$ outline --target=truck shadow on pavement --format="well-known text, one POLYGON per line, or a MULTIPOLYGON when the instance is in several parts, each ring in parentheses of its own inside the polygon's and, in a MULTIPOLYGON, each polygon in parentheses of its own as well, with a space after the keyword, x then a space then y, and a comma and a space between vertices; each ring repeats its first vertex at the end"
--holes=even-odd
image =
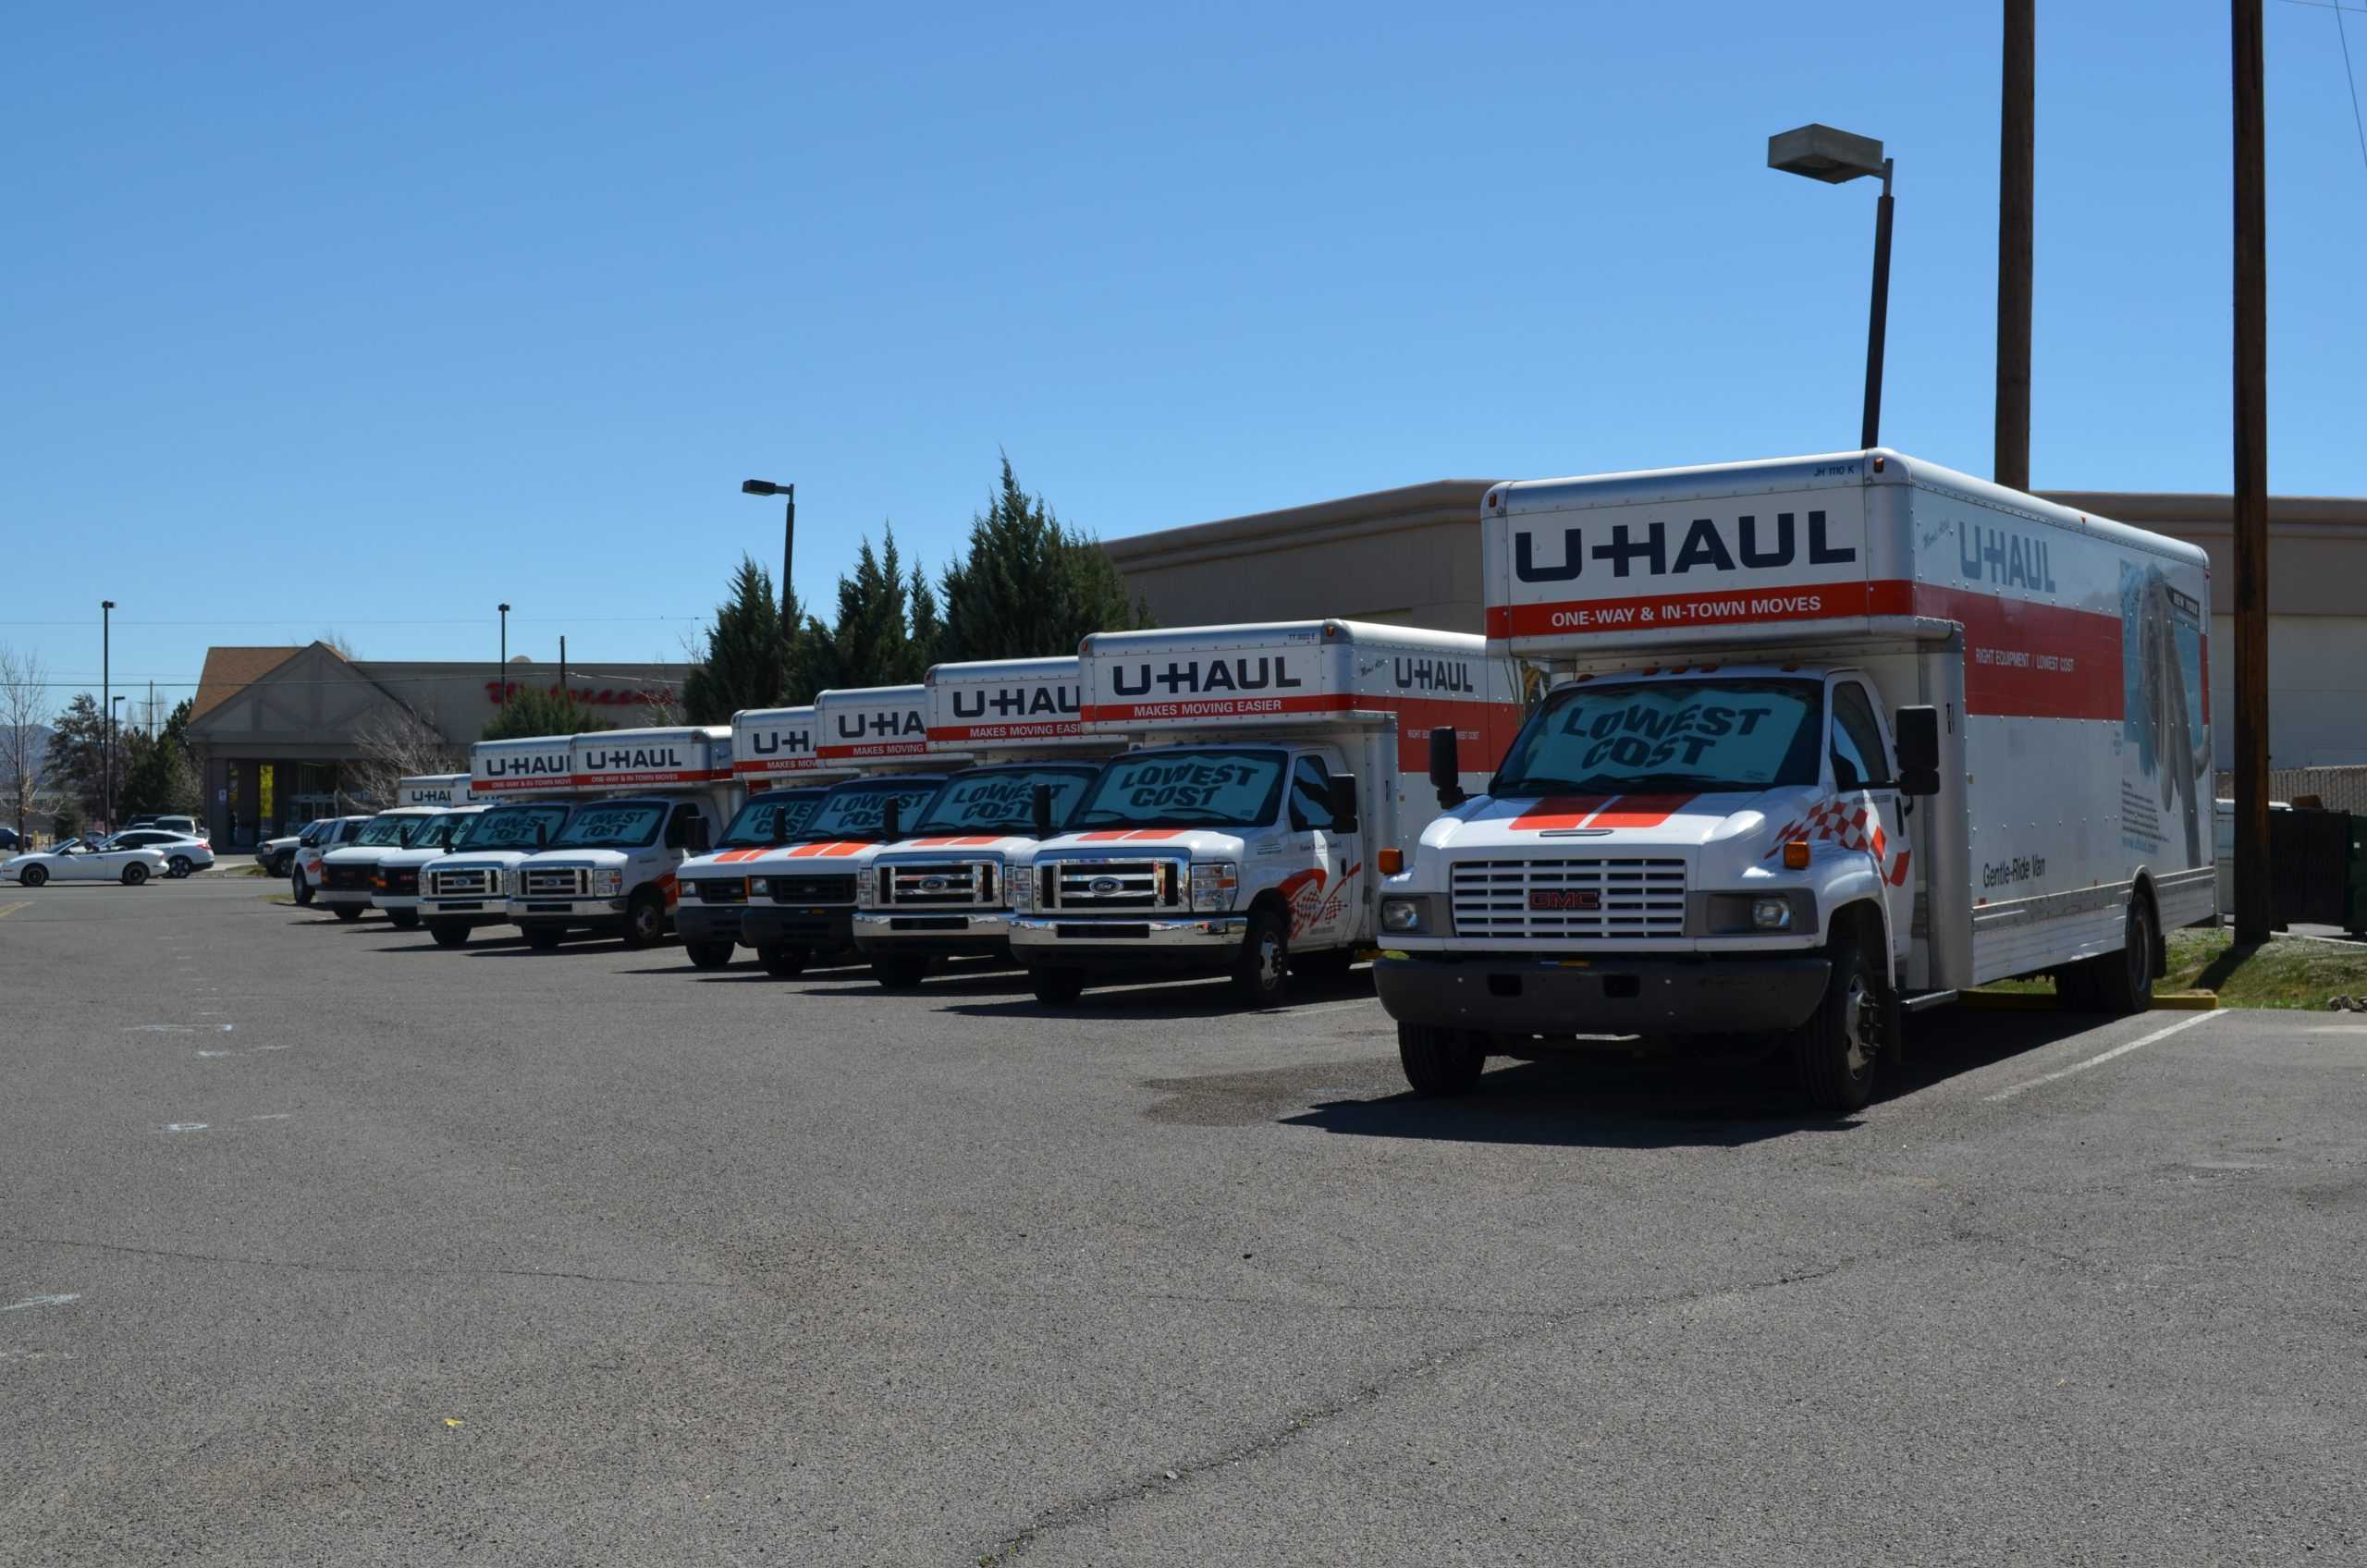
MULTIPOLYGON (((991 1018, 1122 1017, 1149 1020, 1230 1017, 1287 1020, 1302 1010, 1359 1000, 1374 1001, 1373 1020, 1387 1023, 1377 1003, 1369 969, 1357 969, 1340 975, 1293 977, 1287 1001, 1276 1009, 1250 1009, 1234 997, 1226 979, 1196 976, 1171 980, 1151 979, 1085 991, 1074 1003, 1049 1008, 1029 997, 1000 1002, 950 1006, 946 1011, 966 1016, 991 1018)), ((1028 992, 1032 984, 1023 971, 997 978, 993 990, 1028 992)))
POLYGON ((1751 1061, 1576 1054, 1493 1064, 1472 1095, 1429 1101, 1407 1092, 1394 1055, 1366 1060, 1143 1081, 1162 1096, 1142 1113, 1150 1121, 1180 1125, 1237 1126, 1269 1122, 1358 1136, 1522 1145, 1642 1149, 1683 1146, 1735 1147, 1804 1133, 1849 1133, 1955 1078, 2109 1023, 2076 1013, 1964 1014, 1919 1019, 1906 1057, 1866 1112, 1846 1118, 1808 1110, 1779 1056, 1751 1061))

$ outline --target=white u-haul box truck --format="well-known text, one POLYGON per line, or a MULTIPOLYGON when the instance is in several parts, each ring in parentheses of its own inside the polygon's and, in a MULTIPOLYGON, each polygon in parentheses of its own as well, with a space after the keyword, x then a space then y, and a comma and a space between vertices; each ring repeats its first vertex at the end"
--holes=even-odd
POLYGON ((783 977, 800 974, 814 956, 851 951, 857 882, 877 846, 917 815, 960 760, 928 753, 924 685, 896 687, 833 690, 816 695, 816 758, 821 767, 847 775, 827 793, 789 844, 761 851, 735 868, 744 880, 739 942, 754 949, 767 972, 783 977))
POLYGON ((508 922, 507 899, 515 887, 517 867, 558 833, 576 801, 570 735, 480 741, 471 747, 470 799, 484 807, 455 835, 448 851, 419 865, 417 912, 438 947, 463 947, 476 927, 508 922))
POLYGON ((688 857, 707 851, 738 802, 729 726, 604 730, 576 735, 570 741, 570 782, 583 798, 544 849, 520 862, 507 915, 537 951, 556 949, 569 930, 587 929, 619 936, 629 949, 650 946, 669 931, 678 897, 677 867, 688 857))
POLYGON ((370 878, 371 904, 384 912, 398 929, 413 929, 419 925, 419 871, 424 864, 448 852, 472 818, 487 808, 472 799, 470 774, 407 778, 398 782, 397 798, 405 805, 429 807, 433 812, 428 820, 409 831, 400 846, 380 852, 370 878))
MULTIPOLYGON (((399 852, 421 837, 455 802, 465 802, 469 796, 470 775, 406 776, 397 780, 395 805, 371 818, 348 845, 327 851, 321 863, 317 900, 344 921, 355 921, 374 904, 378 888, 377 868, 385 855, 399 852)), ((404 927, 417 923, 414 918, 399 918, 394 923, 404 927)))
POLYGON ((970 956, 1009 958, 1012 887, 1028 875, 1034 850, 1073 809, 1120 742, 1114 734, 1084 732, 1081 660, 1070 657, 938 665, 925 677, 926 740, 931 755, 971 757, 974 765, 953 775, 923 812, 901 822, 902 841, 878 849, 858 883, 852 935, 881 984, 899 989, 920 984, 932 959, 970 956))
POLYGON ((1425 1095, 1468 1089, 1490 1054, 1532 1055, 1579 1035, 1755 1035, 1787 1050, 1809 1097, 1834 1110, 1863 1105, 1908 1012, 1989 980, 2052 972, 2073 1002, 2121 1012, 2147 1006, 2165 929, 2214 918, 2216 894, 2208 827, 2207 564, 2201 550, 1884 450, 1496 486, 1483 500, 1484 586, 1490 646, 1549 666, 1559 678, 1478 794, 1443 813, 1383 893, 1379 994, 1397 1022, 1407 1078, 1425 1095))
POLYGON ((1107 765, 1057 836, 1037 845, 1012 921, 1011 943, 1046 1004, 1071 1002, 1087 984, 1159 973, 1230 974, 1243 999, 1262 1006, 1282 998, 1291 969, 1344 968, 1374 937, 1376 873, 1393 867, 1440 807, 1422 778, 1429 732, 1445 727, 1483 757, 1515 729, 1521 709, 1515 668, 1474 636, 1335 620, 1090 634, 1082 644, 1085 732, 1139 741, 1107 765))
POLYGON ((733 717, 733 766, 746 798, 709 853, 686 860, 678 871, 681 897, 674 918, 687 955, 697 968, 727 968, 741 939, 749 883, 748 865, 771 851, 795 844, 832 783, 845 775, 825 768, 818 755, 816 709, 810 704, 795 707, 743 710, 733 717))

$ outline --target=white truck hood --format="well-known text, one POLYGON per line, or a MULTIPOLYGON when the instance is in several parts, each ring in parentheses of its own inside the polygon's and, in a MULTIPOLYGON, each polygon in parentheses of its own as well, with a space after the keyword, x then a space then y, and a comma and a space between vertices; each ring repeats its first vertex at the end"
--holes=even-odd
POLYGON ((695 857, 683 862, 677 874, 686 880, 705 872, 722 868, 742 876, 763 876, 801 871, 817 872, 853 871, 868 864, 872 855, 885 846, 861 840, 830 839, 815 842, 754 849, 734 849, 695 857))
POLYGON ((582 849, 558 848, 546 850, 521 858, 516 864, 531 866, 537 865, 571 868, 623 868, 631 864, 632 856, 630 852, 607 849, 585 848, 582 849))
MULTIPOLYGON (((1091 854, 1121 859, 1138 855, 1184 853, 1196 860, 1240 860, 1247 845, 1240 833, 1212 828, 1147 828, 1131 830, 1099 829, 1061 835, 1044 841, 1036 850, 1037 856, 1091 854)), ((1279 848, 1286 841, 1279 836, 1267 840, 1279 848)))
POLYGON ((1838 853, 1871 853, 1882 861, 1898 823, 1883 824, 1875 810, 1812 785, 1690 794, 1675 793, 1508 799, 1477 796, 1433 821, 1423 832, 1421 849, 1466 855, 1502 851, 1551 854, 1584 853, 1592 851, 1686 853, 1690 858, 1711 849, 1719 861, 1736 867, 1776 862, 1784 841, 1807 839, 1814 861, 1838 853))
POLYGON ((1024 835, 968 834, 917 837, 877 847, 881 855, 896 859, 937 862, 981 855, 1005 860, 1014 854, 1030 852, 1037 848, 1037 839, 1024 835))
POLYGON ((347 845, 327 851, 320 857, 324 864, 374 864, 394 852, 394 847, 347 845))

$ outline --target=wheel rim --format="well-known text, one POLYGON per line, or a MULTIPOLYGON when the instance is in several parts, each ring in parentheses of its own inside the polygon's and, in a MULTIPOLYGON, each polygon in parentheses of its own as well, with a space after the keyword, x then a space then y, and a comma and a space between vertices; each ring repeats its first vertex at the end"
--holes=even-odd
POLYGON ((1881 1047, 1879 1025, 1879 1000, 1862 974, 1853 975, 1846 992, 1841 1023, 1846 1047, 1846 1066, 1852 1079, 1860 1079, 1871 1071, 1881 1047))
POLYGON ((2132 995, 2142 995, 2151 980, 2151 941, 2150 922, 2142 904, 2133 908, 2129 924, 2130 929, 2125 950, 2125 959, 2132 995))
POLYGON ((1282 980, 1284 962, 1283 947, 1279 937, 1269 930, 1261 938, 1258 950, 1257 975, 1261 988, 1269 990, 1279 986, 1282 980))
POLYGON ((635 932, 644 940, 654 940, 659 930, 659 921, 654 906, 644 903, 638 906, 633 917, 635 932))

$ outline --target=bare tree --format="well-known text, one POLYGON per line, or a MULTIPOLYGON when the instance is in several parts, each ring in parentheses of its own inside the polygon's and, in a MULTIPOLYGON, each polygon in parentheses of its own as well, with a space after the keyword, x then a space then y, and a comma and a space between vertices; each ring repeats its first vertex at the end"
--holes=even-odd
POLYGON ((357 659, 359 655, 353 644, 346 635, 331 628, 319 633, 315 641, 326 646, 350 662, 357 659))
POLYGON ((393 803, 397 780, 410 776, 460 773, 467 770, 466 754, 423 717, 407 707, 390 704, 364 722, 355 734, 359 758, 346 766, 343 786, 347 792, 383 807, 393 803))
POLYGON ((11 814, 20 841, 25 836, 27 817, 39 809, 46 770, 47 731, 42 721, 50 710, 46 668, 37 653, 20 652, 0 643, 0 809, 11 814))

